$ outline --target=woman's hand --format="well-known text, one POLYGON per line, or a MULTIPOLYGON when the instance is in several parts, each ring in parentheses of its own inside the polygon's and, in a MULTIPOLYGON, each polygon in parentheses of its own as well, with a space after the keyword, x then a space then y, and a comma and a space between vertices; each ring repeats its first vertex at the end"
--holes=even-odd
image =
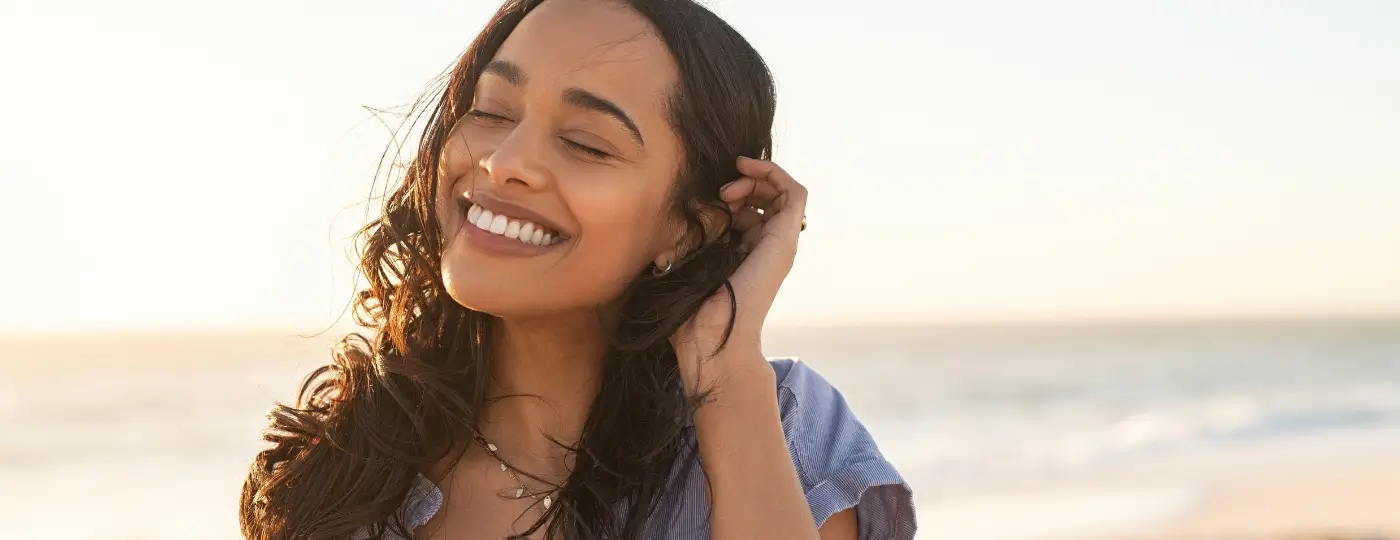
POLYGON ((694 413, 695 432, 712 499, 710 521, 712 538, 719 540, 745 540, 757 538, 818 539, 818 533, 783 432, 775 382, 776 375, 762 356, 760 337, 765 318, 794 262, 808 191, 773 162, 739 158, 738 171, 744 176, 721 189, 721 196, 735 216, 732 226, 743 232, 742 247, 749 253, 730 279, 736 304, 729 341, 719 346, 730 323, 730 296, 724 289, 707 299, 697 313, 671 337, 687 392, 709 391, 707 402, 694 413))
POLYGON ((736 353, 718 366, 711 366, 730 321, 730 298, 728 292, 722 289, 706 300, 697 313, 670 338, 680 361, 680 368, 688 390, 710 387, 725 375, 763 360, 760 343, 762 327, 779 289, 793 265, 807 201, 807 190, 774 162, 740 157, 736 165, 742 177, 722 188, 721 197, 734 215, 733 227, 743 232, 742 248, 749 252, 731 278, 736 304, 732 332, 723 350, 736 353))

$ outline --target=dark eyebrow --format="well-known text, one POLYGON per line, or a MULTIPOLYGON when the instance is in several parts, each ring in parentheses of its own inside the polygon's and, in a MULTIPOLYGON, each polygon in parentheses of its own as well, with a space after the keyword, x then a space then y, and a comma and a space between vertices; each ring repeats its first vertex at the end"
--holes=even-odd
POLYGON ((569 105, 580 108, 595 111, 612 117, 623 125, 637 144, 644 148, 645 144, 638 128, 631 118, 626 114, 614 103, 582 89, 570 88, 564 92, 564 102, 569 105))
MULTIPOLYGON (((610 116, 624 126, 633 140, 640 146, 645 148, 644 140, 635 122, 619 107, 614 103, 585 90, 577 88, 570 88, 564 92, 564 101, 567 105, 597 112, 610 116)), ((505 60, 493 60, 484 67, 482 73, 497 75, 513 86, 524 86, 528 80, 523 70, 515 63, 505 60)))
POLYGON ((515 64, 511 62, 502 60, 494 60, 486 65, 483 69, 482 74, 490 73, 500 76, 513 86, 524 86, 527 79, 523 71, 515 64))

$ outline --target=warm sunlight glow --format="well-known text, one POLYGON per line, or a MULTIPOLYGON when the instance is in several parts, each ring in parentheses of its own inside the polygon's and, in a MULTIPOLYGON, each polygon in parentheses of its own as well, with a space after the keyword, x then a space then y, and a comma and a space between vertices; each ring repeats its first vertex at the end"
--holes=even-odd
MULTIPOLYGON (((779 82, 778 160, 811 188, 810 229, 772 319, 776 323, 1182 315, 1373 313, 1400 312, 1400 107, 1393 5, 1337 3, 1249 10, 1242 3, 1108 3, 1071 13, 1048 3, 835 3, 725 1, 711 3, 764 52, 779 82), (874 95, 850 92, 851 77, 879 79, 874 95)), ((478 2, 288 4, 265 0, 232 4, 165 2, 8 3, 0 9, 0 63, 6 66, 4 129, 0 133, 0 218, 9 255, 0 272, 7 291, 0 330, 320 326, 332 322, 351 292, 344 240, 365 219, 364 198, 387 132, 361 106, 389 107, 408 102, 463 49, 493 6, 478 2)))

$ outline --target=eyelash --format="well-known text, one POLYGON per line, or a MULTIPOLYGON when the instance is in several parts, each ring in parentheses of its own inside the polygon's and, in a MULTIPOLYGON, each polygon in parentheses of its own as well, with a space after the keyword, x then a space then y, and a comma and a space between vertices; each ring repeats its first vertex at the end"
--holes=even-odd
POLYGON ((562 139, 566 146, 583 153, 593 158, 603 160, 613 157, 612 155, 597 149, 584 145, 578 143, 568 139, 562 139))
POLYGON ((507 122, 511 120, 504 117, 474 109, 470 109, 466 114, 474 118, 502 122, 507 122))
MULTIPOLYGON (((572 150, 582 153, 592 158, 603 160, 614 157, 611 154, 586 145, 581 144, 566 138, 561 138, 565 145, 572 150)), ((496 122, 511 122, 508 118, 474 109, 470 109, 466 114, 471 117, 496 122)))

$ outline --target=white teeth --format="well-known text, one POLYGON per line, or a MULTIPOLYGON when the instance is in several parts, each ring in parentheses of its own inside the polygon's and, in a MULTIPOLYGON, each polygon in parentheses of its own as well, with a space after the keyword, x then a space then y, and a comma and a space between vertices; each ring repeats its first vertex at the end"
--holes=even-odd
POLYGON ((483 230, 528 244, 547 246, 556 242, 555 234, 546 231, 544 227, 528 221, 511 219, 506 216, 493 213, 473 204, 467 211, 466 215, 468 222, 483 230))

